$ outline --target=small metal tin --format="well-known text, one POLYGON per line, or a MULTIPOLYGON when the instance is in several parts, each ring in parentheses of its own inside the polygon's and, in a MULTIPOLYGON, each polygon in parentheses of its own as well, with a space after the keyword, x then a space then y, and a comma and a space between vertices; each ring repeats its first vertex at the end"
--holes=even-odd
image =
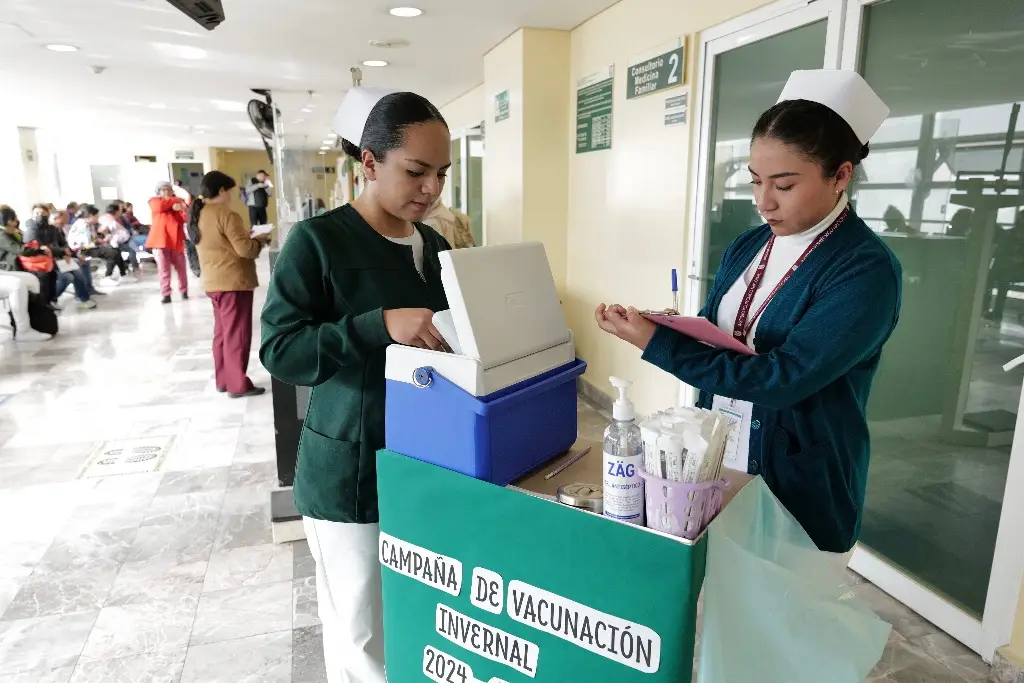
POLYGON ((603 514, 603 486, 580 483, 574 483, 560 487, 557 491, 557 499, 560 503, 599 514, 603 514))

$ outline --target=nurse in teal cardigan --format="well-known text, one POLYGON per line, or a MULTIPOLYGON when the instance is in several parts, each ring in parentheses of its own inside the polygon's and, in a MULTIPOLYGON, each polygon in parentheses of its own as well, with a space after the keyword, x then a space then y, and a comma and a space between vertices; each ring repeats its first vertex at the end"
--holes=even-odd
POLYGON ((738 452, 731 453, 733 466, 761 477, 822 551, 847 554, 858 540, 863 514, 870 446, 865 407, 883 347, 897 324, 901 297, 901 267, 894 255, 849 207, 846 193, 855 169, 868 154, 868 142, 888 114, 888 109, 859 75, 846 70, 794 71, 778 103, 763 114, 753 129, 749 167, 757 208, 767 223, 742 235, 727 249, 701 315, 755 350, 756 356, 712 348, 670 329, 649 323, 635 308, 602 304, 595 312, 600 328, 642 349, 644 359, 700 390, 699 406, 733 415, 740 438, 738 452))

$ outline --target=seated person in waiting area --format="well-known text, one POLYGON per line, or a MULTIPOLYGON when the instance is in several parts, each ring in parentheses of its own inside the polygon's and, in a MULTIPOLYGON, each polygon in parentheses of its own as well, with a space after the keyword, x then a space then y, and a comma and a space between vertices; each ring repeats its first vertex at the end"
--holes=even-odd
POLYGON ((116 268, 121 278, 127 277, 127 267, 121 254, 121 250, 113 248, 103 242, 96 229, 99 223, 99 209, 94 206, 86 204, 80 207, 78 217, 67 233, 68 243, 71 248, 86 256, 94 257, 103 259, 107 265, 106 274, 107 284, 115 284, 120 281, 113 277, 116 268))
POLYGON ((16 213, 10 206, 0 204, 0 270, 29 282, 37 281, 40 294, 47 303, 52 299, 52 295, 55 285, 56 275, 54 271, 44 272, 37 271, 33 272, 27 271, 25 265, 27 258, 51 255, 50 249, 46 247, 28 246, 24 245, 20 228, 20 221, 16 213))
POLYGON ((124 205, 124 211, 122 217, 122 222, 131 232, 132 236, 129 242, 134 251, 145 251, 146 238, 149 231, 149 226, 143 225, 134 213, 133 203, 127 202, 124 205))
MULTIPOLYGON (((41 247, 48 247, 55 260, 62 260, 67 263, 75 262, 75 257, 67 241, 64 231, 67 216, 62 212, 51 212, 48 205, 38 204, 33 207, 33 218, 26 222, 26 228, 22 236, 25 244, 37 243, 41 247)), ((55 287, 51 293, 51 304, 55 306, 58 299, 68 286, 74 285, 75 296, 81 309, 90 309, 96 306, 91 299, 94 289, 92 282, 92 273, 84 256, 78 256, 79 267, 73 270, 59 269, 56 275, 55 287)))
POLYGON ((106 207, 106 213, 100 218, 99 231, 108 246, 128 253, 128 262, 133 272, 138 274, 139 264, 135 249, 131 248, 130 242, 132 237, 131 232, 122 222, 123 208, 120 202, 113 202, 106 207))

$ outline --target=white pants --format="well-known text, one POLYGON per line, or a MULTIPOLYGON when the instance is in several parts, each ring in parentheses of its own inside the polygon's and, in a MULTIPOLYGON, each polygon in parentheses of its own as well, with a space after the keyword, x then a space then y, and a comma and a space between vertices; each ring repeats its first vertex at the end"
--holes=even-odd
POLYGON ((22 271, 0 271, 0 276, 17 278, 26 286, 29 293, 39 294, 41 292, 39 279, 33 273, 22 271))
MULTIPOLYGON (((24 279, 14 276, 18 273, 0 272, 0 299, 6 299, 14 318, 17 329, 22 330, 31 329, 28 312, 28 301, 29 287, 24 279)), ((37 285, 38 292, 38 280, 33 276, 28 274, 37 285)), ((4 310, 0 306, 0 311, 4 310)))
POLYGON ((316 577, 319 617, 323 625, 323 637, 327 683, 385 683, 384 662, 381 571, 377 555, 379 531, 378 524, 353 524, 325 521, 304 517, 303 521, 311 553, 316 562, 316 577))

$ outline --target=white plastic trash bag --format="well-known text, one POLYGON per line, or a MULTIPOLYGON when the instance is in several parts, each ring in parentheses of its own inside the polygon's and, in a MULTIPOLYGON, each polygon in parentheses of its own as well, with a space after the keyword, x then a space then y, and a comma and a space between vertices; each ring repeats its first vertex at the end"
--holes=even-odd
POLYGON ((761 477, 756 477, 736 497, 710 526, 707 564, 703 603, 703 624, 698 669, 699 683, 862 683, 881 658, 891 627, 858 601, 826 554, 819 552, 802 527, 776 499, 761 477))

